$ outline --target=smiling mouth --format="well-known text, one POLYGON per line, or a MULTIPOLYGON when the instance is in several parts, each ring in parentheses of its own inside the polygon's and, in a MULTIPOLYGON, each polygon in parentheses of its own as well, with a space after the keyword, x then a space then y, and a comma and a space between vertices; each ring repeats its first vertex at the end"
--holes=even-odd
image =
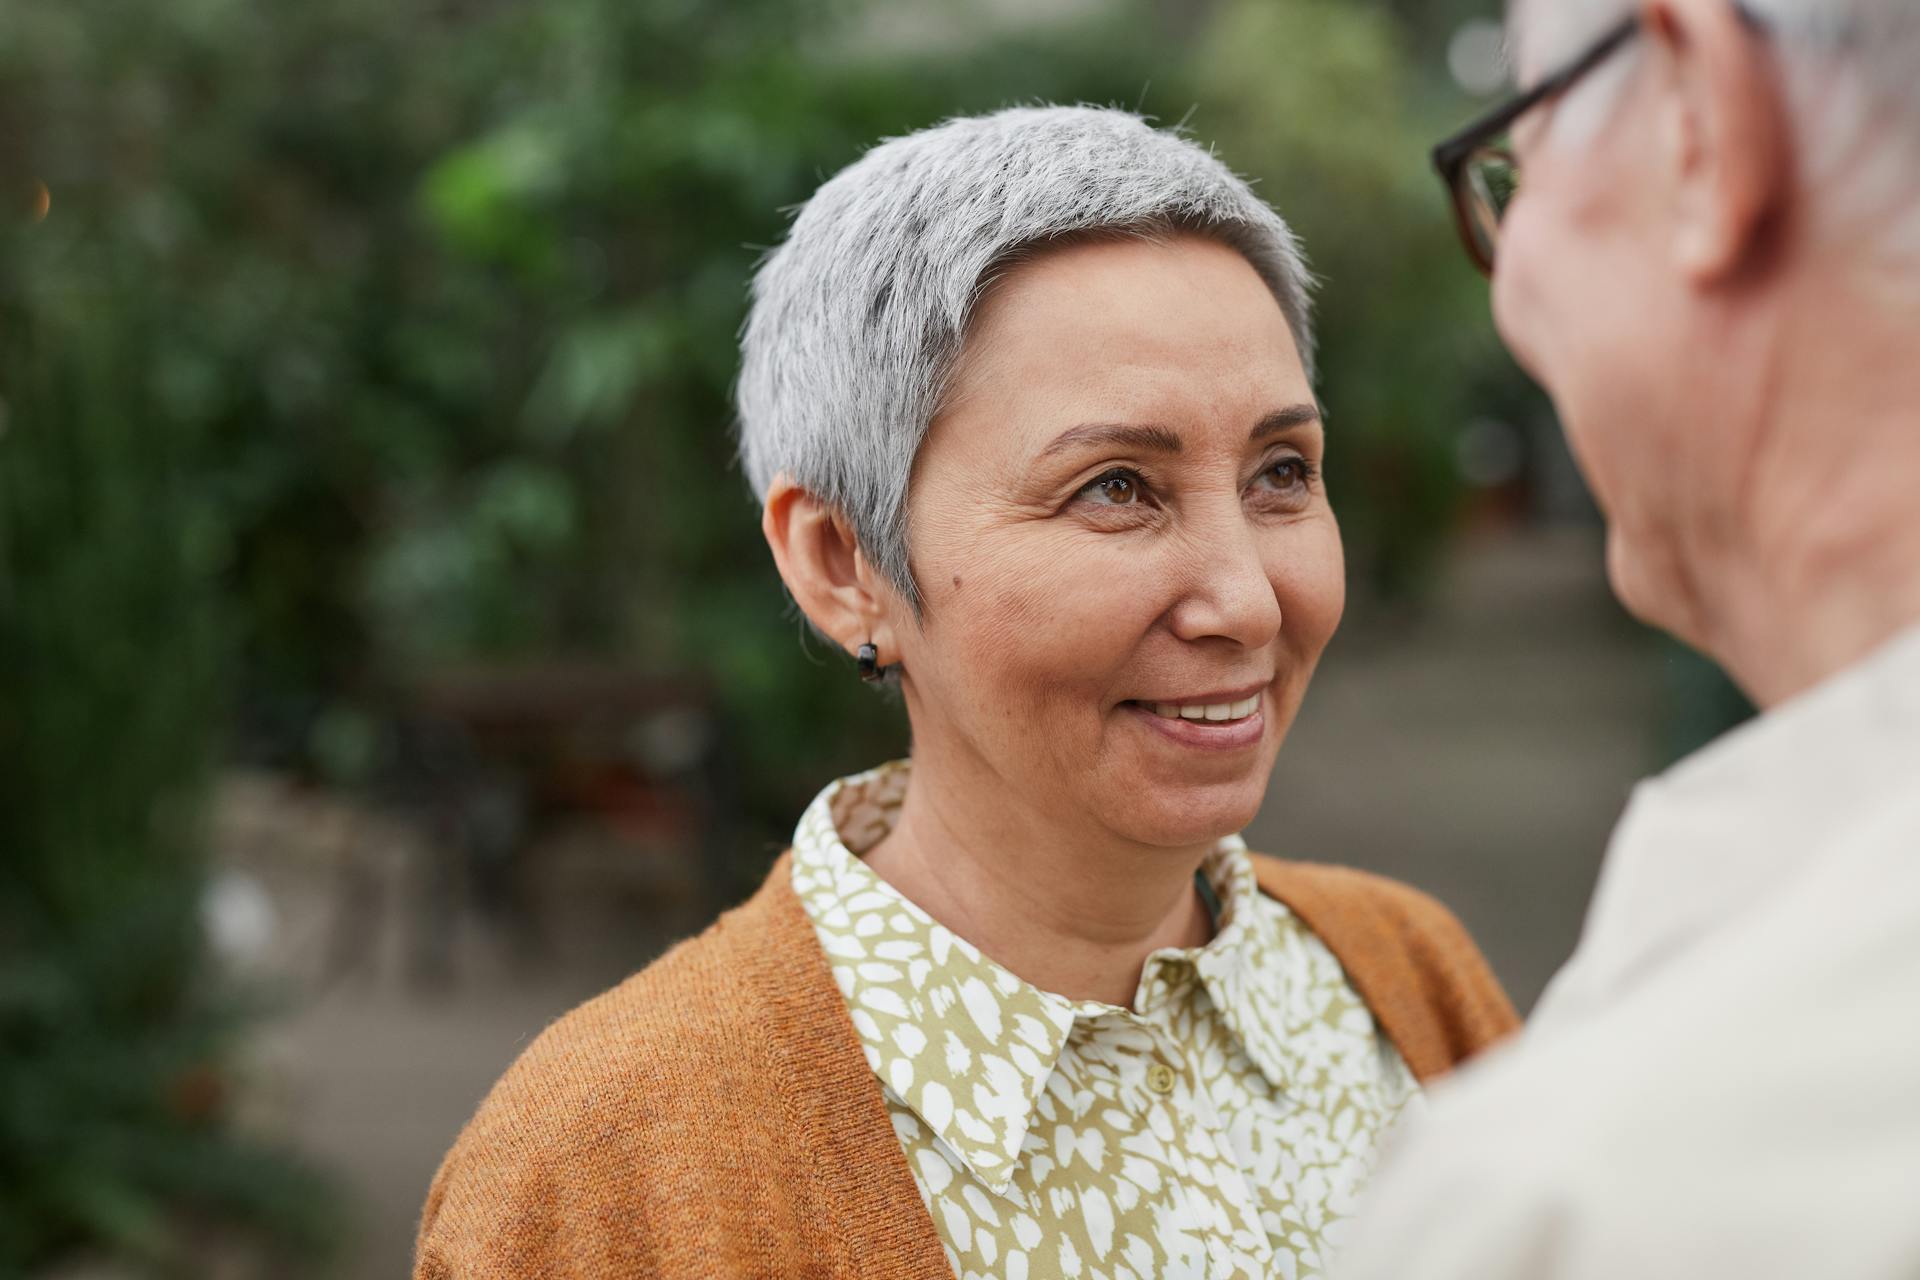
POLYGON ((1261 698, 1259 693, 1233 702, 1198 704, 1135 701, 1131 703, 1163 719, 1195 721, 1213 723, 1230 723, 1246 719, 1259 709, 1261 698))

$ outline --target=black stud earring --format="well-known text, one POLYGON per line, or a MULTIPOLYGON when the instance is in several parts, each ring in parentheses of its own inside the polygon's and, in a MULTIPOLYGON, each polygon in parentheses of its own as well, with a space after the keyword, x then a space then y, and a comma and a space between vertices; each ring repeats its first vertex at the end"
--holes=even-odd
POLYGON ((869 641, 858 646, 856 653, 856 661, 860 678, 868 683, 877 682, 882 678, 878 662, 878 651, 876 646, 869 641))

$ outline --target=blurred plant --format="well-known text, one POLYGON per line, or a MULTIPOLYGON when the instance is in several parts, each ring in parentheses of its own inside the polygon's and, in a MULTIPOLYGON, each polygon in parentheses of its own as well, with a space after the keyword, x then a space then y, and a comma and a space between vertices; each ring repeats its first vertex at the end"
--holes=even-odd
POLYGON ((190 1243, 210 1228, 244 1226, 312 1254, 330 1239, 332 1199, 325 1184, 295 1160, 236 1133, 230 1122, 238 1034, 251 1019, 243 1002, 218 988, 200 950, 200 808, 218 722, 221 613, 209 567, 211 525, 192 486, 192 436, 142 400, 143 363, 114 347, 103 307, 138 307, 131 297, 59 298, 25 310, 16 295, 0 315, 0 724, 0 1229, 0 1274, 12 1275, 75 1251, 106 1252, 163 1274, 192 1274, 190 1243))

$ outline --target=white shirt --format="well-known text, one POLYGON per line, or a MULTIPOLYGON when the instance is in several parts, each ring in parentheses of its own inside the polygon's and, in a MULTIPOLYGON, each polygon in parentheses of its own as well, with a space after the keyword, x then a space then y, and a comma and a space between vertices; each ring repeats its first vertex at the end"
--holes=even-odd
POLYGON ((1857 665, 1750 723, 1638 789, 1610 848, 1583 939, 1522 1037, 1434 1089, 1429 1107, 1391 1148, 1334 1273, 1343 1280, 1715 1280, 1885 1280, 1920 1277, 1920 628, 1912 629, 1857 665))

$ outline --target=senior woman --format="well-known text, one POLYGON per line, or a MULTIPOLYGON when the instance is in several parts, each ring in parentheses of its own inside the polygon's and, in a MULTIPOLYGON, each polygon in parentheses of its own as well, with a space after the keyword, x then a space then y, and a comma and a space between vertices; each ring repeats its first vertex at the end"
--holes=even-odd
POLYGON ((753 899, 544 1033, 487 1098, 433 1180, 419 1237, 417 1276, 1290 1277, 1320 1274, 1385 1132, 1427 1082, 1513 1027, 1513 1010, 1454 920, 1417 892, 1354 872, 1253 857, 1240 841, 1343 602, 1342 548, 1322 477, 1305 266, 1285 223, 1204 149, 1117 110, 1039 108, 959 120, 878 146, 819 189, 756 276, 739 389, 741 450, 779 571, 804 615, 871 679, 896 682, 912 728, 912 757, 826 786, 753 899))

